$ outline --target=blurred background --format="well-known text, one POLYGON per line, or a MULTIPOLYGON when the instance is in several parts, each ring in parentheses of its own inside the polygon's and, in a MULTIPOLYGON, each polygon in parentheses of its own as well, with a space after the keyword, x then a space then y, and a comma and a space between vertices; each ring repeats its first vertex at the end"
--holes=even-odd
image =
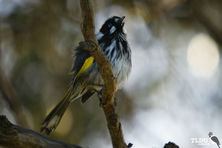
MULTIPOLYGON (((93 0, 95 12, 96 33, 107 18, 114 15, 121 16, 126 16, 125 30, 132 50, 132 72, 121 90, 117 91, 117 107, 126 141, 133 143, 135 148, 161 148, 167 141, 172 141, 181 147, 188 148, 217 148, 213 144, 208 142, 203 145, 198 145, 198 142, 192 142, 191 138, 208 138, 208 132, 213 132, 222 143, 222 74, 221 56, 222 34, 222 0, 217 0, 93 0)), ((74 47, 83 39, 80 28, 81 20, 79 1, 74 0, 21 0, 0 0, 0 114, 4 114, 14 123, 39 132, 41 123, 47 114, 63 95, 68 86, 72 76, 70 72, 73 60, 72 56, 74 47)), ((111 144, 104 115, 96 95, 84 104, 77 100, 70 106, 58 127, 50 137, 92 148, 111 148, 111 144)))

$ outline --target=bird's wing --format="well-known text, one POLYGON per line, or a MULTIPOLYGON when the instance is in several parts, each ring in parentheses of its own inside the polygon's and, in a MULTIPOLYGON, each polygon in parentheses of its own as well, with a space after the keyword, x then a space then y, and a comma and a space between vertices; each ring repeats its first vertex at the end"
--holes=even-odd
POLYGON ((94 61, 94 57, 92 57, 88 51, 83 50, 79 47, 78 46, 75 50, 75 57, 73 66, 72 71, 74 73, 73 80, 75 80, 77 78, 88 69, 93 65, 94 61))
POLYGON ((218 145, 220 145, 220 143, 217 137, 216 136, 212 136, 211 139, 213 141, 218 145))

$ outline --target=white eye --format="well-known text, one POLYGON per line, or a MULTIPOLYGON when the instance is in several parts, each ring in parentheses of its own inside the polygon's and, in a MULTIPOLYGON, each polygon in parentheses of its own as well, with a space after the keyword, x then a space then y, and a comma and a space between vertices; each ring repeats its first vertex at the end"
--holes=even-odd
POLYGON ((111 26, 113 27, 110 29, 110 34, 111 34, 116 31, 116 27, 115 26, 111 26))
POLYGON ((117 22, 120 20, 117 18, 115 18, 114 21, 117 22))

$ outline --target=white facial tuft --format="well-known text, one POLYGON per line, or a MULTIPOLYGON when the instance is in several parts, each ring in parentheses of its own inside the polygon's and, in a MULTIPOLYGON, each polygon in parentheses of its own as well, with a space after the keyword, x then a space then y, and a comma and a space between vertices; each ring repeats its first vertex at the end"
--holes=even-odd
POLYGON ((110 34, 114 33, 116 31, 116 27, 115 26, 111 26, 113 27, 110 29, 110 34))
POLYGON ((97 40, 99 40, 105 35, 103 33, 99 32, 96 36, 97 40))

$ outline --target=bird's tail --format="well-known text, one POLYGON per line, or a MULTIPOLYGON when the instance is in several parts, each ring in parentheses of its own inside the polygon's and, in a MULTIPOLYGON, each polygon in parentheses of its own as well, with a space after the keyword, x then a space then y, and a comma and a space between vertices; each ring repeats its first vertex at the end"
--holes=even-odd
POLYGON ((41 127, 40 132, 44 132, 48 135, 53 131, 55 130, 59 123, 61 119, 67 108, 71 102, 70 97, 72 93, 72 86, 70 86, 66 92, 63 98, 53 109, 47 116, 45 119, 42 123, 41 127))

